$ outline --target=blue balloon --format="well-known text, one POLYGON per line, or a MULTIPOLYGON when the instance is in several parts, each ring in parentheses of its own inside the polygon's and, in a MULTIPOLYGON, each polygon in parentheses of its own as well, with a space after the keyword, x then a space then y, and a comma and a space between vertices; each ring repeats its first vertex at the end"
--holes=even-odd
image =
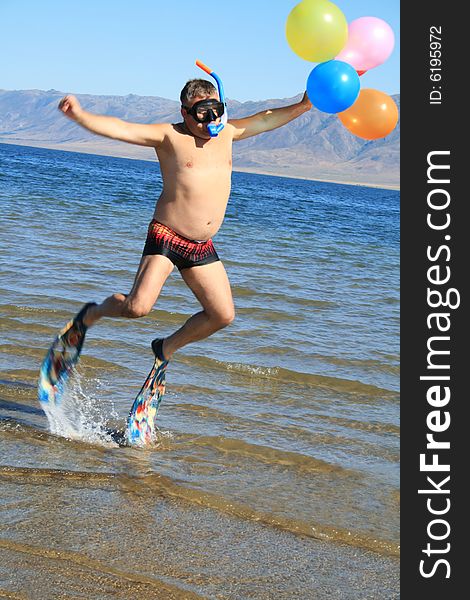
POLYGON ((329 113, 336 113, 341 112, 352 106, 359 94, 360 88, 360 83, 359 76, 354 68, 350 65, 342 61, 335 60, 331 60, 326 62, 319 64, 312 70, 308 78, 307 85, 307 93, 310 100, 315 107, 321 111, 329 113))

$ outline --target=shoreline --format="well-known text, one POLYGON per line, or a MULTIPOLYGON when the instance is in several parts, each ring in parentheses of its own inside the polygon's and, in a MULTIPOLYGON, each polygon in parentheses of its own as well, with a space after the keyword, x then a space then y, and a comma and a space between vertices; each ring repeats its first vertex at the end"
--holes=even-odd
POLYGON ((236 172, 249 173, 270 176, 302 180, 313 181, 343 185, 357 186, 391 190, 396 191, 400 191, 400 185, 374 183, 368 182, 369 183, 358 182, 347 180, 342 180, 322 178, 312 176, 279 174, 259 169, 252 169, 240 167, 232 170, 236 172))
MULTIPOLYGON (((21 140, 7 141, 0 138, 0 144, 22 146, 69 152, 99 156, 107 156, 132 160, 143 160, 147 162, 158 162, 158 160, 123 152, 115 151, 111 148, 88 148, 78 144, 47 144, 31 141, 26 142, 21 140)), ((400 186, 397 184, 391 184, 368 182, 351 181, 350 179, 340 180, 336 178, 323 178, 311 176, 271 172, 261 168, 234 167, 232 172, 248 173, 260 175, 310 181, 315 181, 323 183, 329 183, 341 185, 349 185, 358 187, 366 187, 396 191, 400 191, 400 186)), ((152 152, 151 148, 147 149, 152 152)))

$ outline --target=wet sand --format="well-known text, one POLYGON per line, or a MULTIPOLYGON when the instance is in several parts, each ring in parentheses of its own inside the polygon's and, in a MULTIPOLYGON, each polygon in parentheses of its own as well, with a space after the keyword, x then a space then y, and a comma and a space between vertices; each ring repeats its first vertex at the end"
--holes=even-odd
MULTIPOLYGON (((4 467, 0 471, 2 489, 0 551, 0 594, 16 593, 28 599, 82 598, 97 600, 115 597, 122 600, 214 598, 260 599, 369 598, 397 598, 398 560, 352 547, 323 542, 231 516, 175 497, 159 478, 145 475, 145 458, 128 456, 128 471, 117 475, 105 472, 95 476, 66 470, 4 467), (143 474, 132 472, 134 458, 143 474)), ((2 437, 21 446, 23 452, 37 453, 43 445, 55 446, 58 452, 97 452, 83 444, 39 434, 27 444, 24 431, 12 424, 12 430, 2 430, 2 437)))

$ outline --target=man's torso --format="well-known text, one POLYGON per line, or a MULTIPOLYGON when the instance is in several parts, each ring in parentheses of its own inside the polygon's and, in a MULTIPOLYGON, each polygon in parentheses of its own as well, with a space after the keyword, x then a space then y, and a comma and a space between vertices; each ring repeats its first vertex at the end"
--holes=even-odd
POLYGON ((229 125, 216 137, 209 140, 197 138, 188 133, 179 125, 168 125, 168 131, 162 144, 156 148, 163 179, 163 190, 155 208, 154 218, 185 237, 195 240, 207 240, 217 232, 223 221, 230 192, 232 165, 232 134, 229 125))

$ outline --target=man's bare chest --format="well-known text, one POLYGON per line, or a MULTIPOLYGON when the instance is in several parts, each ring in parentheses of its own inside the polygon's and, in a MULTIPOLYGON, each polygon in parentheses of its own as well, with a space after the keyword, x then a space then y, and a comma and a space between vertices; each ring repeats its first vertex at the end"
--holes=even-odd
POLYGON ((189 136, 179 136, 170 142, 167 147, 158 152, 159 160, 177 169, 195 169, 202 170, 226 168, 231 168, 232 162, 232 141, 225 137, 216 138, 209 140, 199 140, 189 136))

